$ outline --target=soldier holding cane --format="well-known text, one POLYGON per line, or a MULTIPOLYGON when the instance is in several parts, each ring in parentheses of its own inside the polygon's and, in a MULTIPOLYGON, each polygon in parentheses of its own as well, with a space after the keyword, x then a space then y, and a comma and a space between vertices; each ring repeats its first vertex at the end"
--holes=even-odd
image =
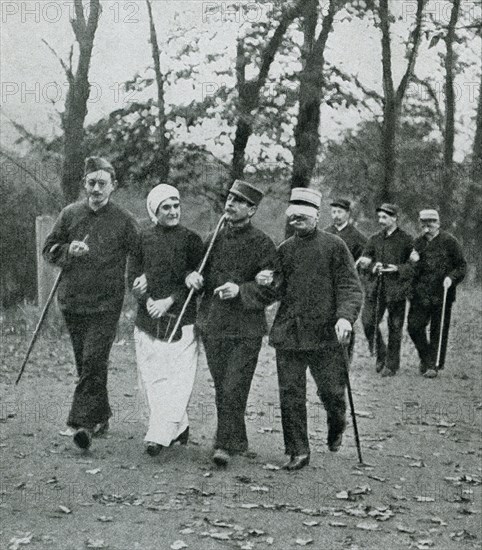
POLYGON ((62 268, 58 296, 59 304, 71 337, 79 379, 75 389, 73 400, 67 423, 74 431, 74 441, 78 447, 86 449, 91 445, 92 435, 106 430, 111 413, 107 391, 107 371, 109 355, 115 336, 125 291, 125 272, 127 256, 136 252, 138 248, 138 229, 135 221, 129 213, 110 201, 110 197, 116 186, 115 172, 111 164, 104 159, 90 156, 85 163, 84 187, 88 197, 63 209, 44 245, 43 254, 48 261, 62 268))
POLYGON ((368 281, 366 298, 362 314, 362 320, 366 337, 377 358, 376 369, 383 376, 394 376, 400 367, 400 352, 403 326, 405 315, 406 299, 410 291, 410 286, 413 273, 413 267, 409 260, 412 249, 412 237, 398 227, 398 208, 395 204, 384 203, 377 210, 378 220, 383 229, 369 239, 362 255, 357 262, 362 268, 371 271, 371 281, 368 281), (386 309, 388 312, 388 346, 386 346, 379 329, 379 324, 386 309))
MULTIPOLYGON (((345 388, 347 384, 347 360, 344 355, 342 346, 347 346, 352 336, 352 328, 360 310, 362 301, 362 290, 355 268, 353 258, 342 239, 317 229, 321 196, 318 191, 304 188, 294 188, 291 193, 290 204, 286 212, 289 223, 296 233, 281 244, 278 250, 280 271, 273 276, 280 304, 270 335, 270 343, 276 350, 276 356, 285 451, 290 458, 282 468, 289 470, 298 470, 309 464, 310 453, 307 429, 306 390, 306 371, 308 367, 317 385, 318 394, 326 410, 328 427, 327 442, 330 452, 339 451, 346 422, 345 388)), ((262 271, 257 277, 258 285, 267 286, 273 285, 270 271, 262 271)))
POLYGON ((411 304, 408 317, 408 331, 417 349, 420 359, 420 373, 427 378, 436 378, 439 370, 444 368, 451 315, 451 309, 456 296, 456 286, 464 279, 466 272, 466 263, 460 243, 449 233, 440 229, 440 220, 437 210, 427 209, 420 212, 419 218, 423 234, 415 240, 413 251, 409 257, 415 266, 415 274, 413 282, 411 304), (430 341, 427 337, 426 329, 430 323, 430 341))

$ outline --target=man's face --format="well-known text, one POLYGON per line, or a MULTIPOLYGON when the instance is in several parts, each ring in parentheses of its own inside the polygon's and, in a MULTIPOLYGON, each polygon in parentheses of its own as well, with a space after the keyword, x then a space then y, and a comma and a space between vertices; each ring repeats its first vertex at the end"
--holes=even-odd
POLYGON ((159 225, 166 227, 173 227, 179 224, 180 220, 180 203, 179 199, 175 198, 169 198, 162 202, 159 206, 156 212, 156 215, 159 225))
POLYGON ((397 218, 386 213, 387 212, 379 211, 378 214, 378 223, 385 229, 389 230, 394 229, 397 225, 397 218))
POLYGON ((331 215, 333 222, 335 226, 339 226, 343 225, 348 221, 350 213, 346 210, 340 207, 335 206, 331 208, 331 215))
POLYGON ((439 230, 440 226, 440 225, 439 221, 435 220, 420 220, 420 224, 422 231, 423 235, 427 234, 431 236, 435 236, 439 230))
POLYGON ((292 214, 288 219, 288 223, 294 229, 297 234, 303 235, 309 233, 315 229, 319 220, 315 217, 309 216, 302 214, 292 214))
POLYGON ((112 179, 112 175, 108 172, 104 170, 100 170, 98 171, 89 173, 85 177, 85 181, 84 186, 90 203, 94 206, 99 206, 107 202, 115 187, 115 183, 112 179))
POLYGON ((256 211, 256 207, 240 197, 232 193, 229 193, 225 205, 226 220, 234 224, 241 224, 249 220, 253 216, 256 211))

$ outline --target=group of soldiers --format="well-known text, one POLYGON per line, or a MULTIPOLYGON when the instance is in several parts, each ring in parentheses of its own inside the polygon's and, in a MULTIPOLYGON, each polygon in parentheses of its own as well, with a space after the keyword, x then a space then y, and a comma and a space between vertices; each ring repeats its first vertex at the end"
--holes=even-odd
MULTIPOLYGON (((322 195, 314 189, 293 188, 285 215, 293 234, 276 248, 271 238, 250 223, 264 194, 256 187, 239 179, 234 182, 225 202, 224 227, 202 247, 198 236, 179 225, 180 199, 176 189, 162 184, 151 216, 157 225, 142 237, 131 215, 109 201, 116 184, 114 169, 104 158, 87 158, 84 182, 87 199, 64 208, 43 248, 46 259, 64 268, 59 290, 59 302, 71 336, 79 378, 68 422, 78 447, 89 448, 93 436, 106 430, 110 413, 107 392, 107 365, 124 294, 126 257, 139 257, 139 250, 145 250, 142 266, 157 264, 157 269, 140 267, 128 279, 140 303, 136 326, 161 339, 167 334, 164 324, 159 336, 159 324, 179 315, 189 289, 197 294, 198 308, 191 304, 183 326, 194 325, 203 343, 215 390, 217 425, 212 458, 217 466, 227 466, 233 455, 246 453, 248 446, 245 419, 247 401, 263 338, 267 333, 265 306, 280 302, 269 336, 269 343, 275 348, 285 449, 289 458, 283 468, 296 471, 310 463, 310 451, 307 431, 306 372, 309 367, 327 415, 327 446, 334 453, 340 448, 346 423, 347 357, 353 356, 353 326, 363 306, 362 323, 371 349, 376 354, 377 368, 382 376, 394 376, 400 367, 400 347, 407 299, 411 299, 407 328, 420 356, 420 373, 433 379, 444 366, 451 310, 457 284, 465 277, 466 263, 456 238, 441 229, 437 210, 420 211, 421 235, 415 239, 398 227, 399 212, 395 204, 383 204, 376 210, 382 230, 368 239, 351 224, 351 203, 343 198, 331 202, 333 225, 321 231, 318 227, 322 195), (388 314, 388 344, 384 342, 378 327, 386 310, 388 314), (437 353, 441 324, 443 328, 441 354, 437 353), (205 258, 202 273, 198 266, 204 251, 205 258), (430 323, 430 339, 425 333, 430 323)), ((187 442, 185 418, 168 440, 187 442)), ((150 446, 150 455, 160 449, 150 446)))

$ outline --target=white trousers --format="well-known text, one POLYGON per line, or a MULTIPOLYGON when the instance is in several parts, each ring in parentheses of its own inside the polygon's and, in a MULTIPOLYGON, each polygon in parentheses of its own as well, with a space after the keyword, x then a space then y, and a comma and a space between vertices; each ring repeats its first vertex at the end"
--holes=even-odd
POLYGON ((144 441, 152 442, 167 446, 181 434, 189 425, 187 411, 196 373, 198 358, 198 343, 194 335, 194 328, 192 324, 182 327, 182 338, 178 341, 170 344, 155 338, 135 326, 134 332, 139 384, 148 418, 148 429, 144 441))

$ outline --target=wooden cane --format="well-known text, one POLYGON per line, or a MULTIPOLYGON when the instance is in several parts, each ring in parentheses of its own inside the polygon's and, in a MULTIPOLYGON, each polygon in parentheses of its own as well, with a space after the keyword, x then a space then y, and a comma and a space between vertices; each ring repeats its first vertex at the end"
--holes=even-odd
MULTIPOLYGON (((58 274, 53 285, 47 300, 44 307, 42 311, 35 330, 26 353, 26 355, 22 364, 17 378, 15 383, 17 386, 22 376, 29 358, 31 352, 39 334, 40 330, 56 292, 60 282, 62 274, 62 269, 58 274)), ((86 235, 83 240, 84 244, 87 240, 89 235, 86 235)))
POLYGON ((349 402, 353 426, 356 445, 357 448, 358 460, 360 464, 363 464, 359 434, 358 429, 354 404, 351 387, 349 374, 350 362, 348 350, 346 345, 341 344, 342 348, 345 366, 347 391, 349 402))
POLYGON ((436 366, 437 371, 439 369, 440 363, 442 344, 443 334, 445 319, 446 303, 448 291, 448 287, 444 286, 443 303, 441 317, 440 329, 438 347, 437 357, 436 362, 436 366))
MULTIPOLYGON (((223 215, 219 221, 216 227, 210 242, 207 250, 197 271, 200 275, 202 273, 205 267, 210 254, 214 245, 215 240, 225 221, 225 215, 223 215)), ((183 317, 191 300, 193 295, 194 295, 195 289, 192 287, 184 303, 175 325, 167 343, 171 343, 179 327, 183 317)))

